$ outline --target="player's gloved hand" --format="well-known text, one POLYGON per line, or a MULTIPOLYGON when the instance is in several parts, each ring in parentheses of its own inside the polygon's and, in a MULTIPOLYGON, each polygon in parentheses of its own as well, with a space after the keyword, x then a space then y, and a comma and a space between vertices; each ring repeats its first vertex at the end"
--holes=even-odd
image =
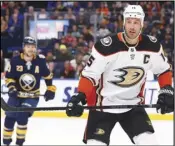
POLYGON ((174 111, 174 90, 171 86, 167 85, 169 86, 166 86, 160 89, 158 97, 157 105, 158 103, 160 106, 156 108, 158 112, 160 109, 161 114, 169 113, 174 111))
POLYGON ((53 85, 51 86, 47 86, 47 91, 46 91, 44 96, 45 100, 46 101, 53 100, 55 96, 56 88, 57 87, 53 85))
POLYGON ((77 93, 79 94, 77 95, 72 96, 72 97, 68 103, 67 105, 67 109, 66 112, 67 116, 71 116, 80 117, 83 113, 84 109, 82 105, 85 105, 86 103, 86 96, 85 94, 80 92, 81 93, 77 93))
POLYGON ((8 93, 9 97, 11 97, 16 98, 17 96, 17 91, 15 87, 11 87, 11 89, 10 87, 8 93))

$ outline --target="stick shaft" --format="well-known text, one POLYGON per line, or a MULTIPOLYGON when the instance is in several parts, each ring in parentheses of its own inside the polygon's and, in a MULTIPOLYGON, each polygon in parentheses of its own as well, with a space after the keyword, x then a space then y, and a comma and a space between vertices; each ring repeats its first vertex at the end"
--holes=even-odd
MULTIPOLYGON (((50 111, 65 110, 68 108, 66 107, 14 107, 10 106, 5 102, 3 98, 1 98, 1 107, 4 111, 17 112, 21 112, 36 111, 50 111)), ((85 106, 82 108, 90 110, 93 109, 120 109, 133 108, 137 107, 150 108, 155 108, 159 106, 158 104, 147 104, 143 105, 117 105, 101 106, 85 106)))

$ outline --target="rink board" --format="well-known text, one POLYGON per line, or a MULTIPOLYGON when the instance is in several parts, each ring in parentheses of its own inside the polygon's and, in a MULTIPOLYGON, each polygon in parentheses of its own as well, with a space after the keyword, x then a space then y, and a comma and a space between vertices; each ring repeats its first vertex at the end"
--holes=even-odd
MULTIPOLYGON (((35 112, 33 116, 33 117, 42 118, 69 118, 71 117, 67 117, 67 116, 65 112, 35 112)), ((158 114, 154 113, 156 114, 150 113, 148 111, 150 119, 153 120, 173 120, 174 118, 173 114, 168 114, 164 115, 158 114)), ((88 115, 88 113, 86 112, 80 117, 79 118, 87 119, 88 115)), ((4 111, 1 110, 1 117, 4 117, 4 111)))
MULTIPOLYGON (((55 99, 51 101, 47 102, 46 103, 42 97, 41 97, 39 102, 38 107, 45 107, 62 106, 64 107, 70 99, 73 94, 77 92, 78 80, 53 80, 53 84, 56 85, 57 89, 55 99)), ((155 81, 147 81, 145 85, 144 95, 146 104, 152 104, 156 103, 157 99, 158 89, 159 91, 159 86, 157 82, 155 81)), ((149 115, 152 120, 173 120, 173 114, 167 114, 165 115, 157 114, 155 108, 151 109, 147 109, 147 111, 149 115)), ((57 112, 53 111, 55 112, 36 112, 34 113, 34 117, 47 117, 54 118, 56 117, 61 118, 65 118, 67 117, 65 113, 66 112, 57 112)), ((41 94, 44 94, 46 87, 44 80, 41 80, 41 86, 40 90, 41 94)), ((1 80, 1 91, 7 91, 7 89, 4 83, 4 80, 1 80)), ((1 98, 2 96, 7 102, 8 97, 6 93, 6 95, 1 94, 1 98)), ((83 116, 80 118, 87 118, 88 114, 86 111, 83 116)), ((4 114, 1 110, 1 116, 5 115, 4 114)))

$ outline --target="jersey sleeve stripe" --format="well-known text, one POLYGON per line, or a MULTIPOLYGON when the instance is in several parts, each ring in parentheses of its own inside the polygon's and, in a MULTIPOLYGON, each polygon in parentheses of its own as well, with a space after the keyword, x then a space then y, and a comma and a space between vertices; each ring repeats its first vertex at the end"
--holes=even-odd
POLYGON ((159 75, 158 80, 160 87, 161 88, 167 85, 170 85, 171 87, 172 83, 172 73, 169 69, 168 71, 166 71, 163 73, 159 75))

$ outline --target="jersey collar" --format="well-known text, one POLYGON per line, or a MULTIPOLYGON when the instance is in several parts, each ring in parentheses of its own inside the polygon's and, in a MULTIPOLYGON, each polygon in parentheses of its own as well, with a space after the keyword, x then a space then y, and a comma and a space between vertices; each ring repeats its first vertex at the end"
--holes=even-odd
MULTIPOLYGON (((24 54, 22 53, 21 52, 20 57, 23 61, 24 59, 24 54)), ((34 54, 33 59, 36 59, 36 55, 35 56, 34 54)))

